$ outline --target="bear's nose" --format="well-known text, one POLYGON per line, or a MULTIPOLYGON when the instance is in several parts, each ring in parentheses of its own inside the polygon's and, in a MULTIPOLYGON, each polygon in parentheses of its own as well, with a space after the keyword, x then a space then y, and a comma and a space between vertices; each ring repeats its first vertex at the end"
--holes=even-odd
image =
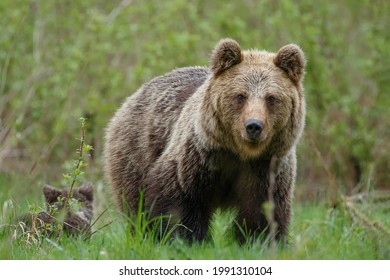
POLYGON ((245 126, 248 137, 252 140, 257 140, 259 137, 261 133, 264 126, 264 123, 260 120, 254 119, 250 119, 246 121, 245 126))

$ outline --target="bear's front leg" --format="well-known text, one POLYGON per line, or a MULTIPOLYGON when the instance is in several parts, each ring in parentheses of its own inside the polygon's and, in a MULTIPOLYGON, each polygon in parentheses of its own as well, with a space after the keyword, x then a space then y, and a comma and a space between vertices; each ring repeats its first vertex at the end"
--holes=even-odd
POLYGON ((259 171, 253 173, 253 177, 248 177, 245 184, 238 185, 236 192, 238 199, 238 212, 236 229, 237 237, 240 242, 245 242, 248 238, 255 239, 259 237, 265 238, 267 237, 280 239, 288 234, 288 227, 290 222, 292 191, 295 175, 295 158, 293 153, 285 158, 280 159, 273 157, 271 161, 265 165, 261 167, 259 171))
POLYGON ((273 193, 273 200, 274 214, 273 219, 275 223, 276 229, 275 236, 278 240, 288 235, 288 228, 290 223, 291 215, 291 211, 292 189, 293 184, 291 176, 285 176, 284 172, 285 173, 291 172, 291 170, 287 170, 281 173, 276 179, 275 186, 273 193))
POLYGON ((259 237, 264 239, 271 234, 270 238, 278 240, 287 235, 291 212, 291 198, 286 191, 284 184, 282 184, 282 188, 277 187, 273 194, 272 201, 267 199, 265 194, 263 198, 261 195, 254 195, 241 202, 236 220, 236 236, 239 242, 243 243, 248 240, 253 241, 259 237))
POLYGON ((200 241, 204 240, 207 234, 210 222, 211 216, 211 211, 210 207, 207 202, 207 198, 204 198, 203 195, 192 193, 190 194, 184 194, 181 200, 180 213, 181 218, 180 233, 183 237, 189 241, 200 241))
POLYGON ((211 212, 210 208, 204 200, 195 194, 185 194, 183 193, 179 196, 172 194, 171 196, 161 195, 157 197, 153 203, 150 217, 154 218, 162 215, 161 228, 162 233, 169 232, 171 228, 176 228, 174 232, 179 234, 182 237, 191 242, 194 241, 200 241, 204 240, 207 234, 211 217, 211 212))
POLYGON ((279 240, 282 238, 287 236, 289 223, 291 218, 291 209, 292 191, 294 183, 296 164, 295 154, 292 153, 284 158, 280 159, 275 156, 272 159, 270 163, 269 174, 268 200, 273 210, 272 216, 269 218, 271 238, 275 238, 279 240))
POLYGON ((264 200, 258 196, 252 196, 252 198, 248 197, 248 201, 241 201, 241 205, 239 207, 238 215, 235 222, 235 232, 237 240, 242 244, 248 241, 253 241, 261 236, 263 238, 267 236, 268 232, 268 224, 267 219, 263 211, 263 206, 264 200))
POLYGON ((203 172, 205 168, 194 165, 192 161, 188 162, 188 157, 181 163, 176 160, 165 160, 162 157, 148 175, 147 186, 145 194, 146 207, 150 207, 150 217, 153 218, 160 216, 169 216, 174 218, 170 221, 168 217, 162 220, 162 228, 164 232, 168 232, 171 227, 177 227, 177 231, 181 236, 190 241, 201 241, 206 237, 208 230, 212 211, 210 200, 209 182, 207 172, 203 172), (172 224, 172 222, 177 222, 177 224, 172 224))

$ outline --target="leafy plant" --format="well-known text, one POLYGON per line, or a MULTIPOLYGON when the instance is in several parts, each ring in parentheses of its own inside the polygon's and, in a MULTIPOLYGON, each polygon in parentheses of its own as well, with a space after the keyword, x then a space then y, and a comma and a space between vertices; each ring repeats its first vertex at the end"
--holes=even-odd
MULTIPOLYGON (((77 180, 83 175, 83 170, 87 165, 85 162, 85 156, 92 150, 92 146, 85 144, 85 130, 86 118, 80 118, 81 134, 81 138, 79 139, 80 145, 77 152, 78 158, 74 163, 73 168, 70 173, 63 174, 70 188, 66 193, 66 198, 62 195, 51 193, 56 191, 50 187, 44 190, 46 197, 46 192, 50 192, 50 195, 56 195, 56 201, 46 201, 46 210, 35 206, 30 206, 28 213, 22 216, 17 224, 16 229, 21 229, 21 234, 15 233, 16 238, 24 240, 28 243, 32 241, 35 243, 39 243, 49 237, 56 240, 57 243, 61 238, 65 228, 74 227, 69 221, 68 213, 77 213, 81 210, 80 202, 73 195, 73 189, 77 180)), ((75 233, 79 228, 74 228, 75 233)), ((80 232, 80 234, 87 233, 85 232, 80 232)))

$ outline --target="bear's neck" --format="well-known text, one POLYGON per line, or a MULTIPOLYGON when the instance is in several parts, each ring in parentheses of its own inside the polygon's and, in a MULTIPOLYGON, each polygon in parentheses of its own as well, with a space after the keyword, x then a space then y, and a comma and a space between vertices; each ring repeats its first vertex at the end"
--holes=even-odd
POLYGON ((195 135, 201 142, 205 149, 210 150, 218 150, 222 149, 227 148, 225 144, 227 135, 230 133, 224 133, 223 130, 224 129, 219 120, 215 111, 208 88, 209 84, 209 81, 206 81, 204 85, 200 87, 194 95, 194 98, 196 106, 195 110, 196 110, 194 119, 195 125, 195 135))

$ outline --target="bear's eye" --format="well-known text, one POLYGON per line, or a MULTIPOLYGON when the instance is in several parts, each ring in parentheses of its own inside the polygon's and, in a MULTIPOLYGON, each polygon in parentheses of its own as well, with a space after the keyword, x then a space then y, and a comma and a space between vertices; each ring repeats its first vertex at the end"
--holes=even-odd
POLYGON ((266 98, 267 102, 270 106, 273 106, 276 102, 276 97, 271 95, 266 98))
POLYGON ((243 94, 238 94, 236 97, 238 103, 241 104, 245 102, 246 98, 243 94))

